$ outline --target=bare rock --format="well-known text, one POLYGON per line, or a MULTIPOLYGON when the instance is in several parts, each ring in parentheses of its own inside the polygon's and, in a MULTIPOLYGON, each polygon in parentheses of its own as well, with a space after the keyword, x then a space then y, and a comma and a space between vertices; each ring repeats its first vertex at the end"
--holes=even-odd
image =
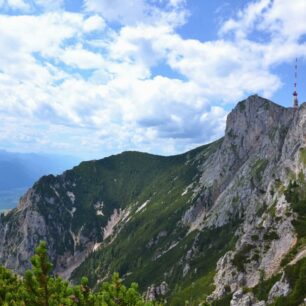
POLYGON ((275 283, 271 289, 269 293, 268 299, 268 303, 272 303, 273 302, 275 298, 288 295, 290 291, 290 286, 288 282, 285 277, 285 274, 283 273, 281 280, 275 283))
POLYGON ((151 284, 153 285, 149 286, 145 294, 145 299, 148 301, 153 301, 165 296, 169 291, 169 289, 168 284, 164 281, 159 285, 151 284))
POLYGON ((238 289, 233 295, 232 299, 230 303, 230 306, 251 306, 253 305, 254 297, 251 293, 248 293, 244 294, 242 289, 238 289))

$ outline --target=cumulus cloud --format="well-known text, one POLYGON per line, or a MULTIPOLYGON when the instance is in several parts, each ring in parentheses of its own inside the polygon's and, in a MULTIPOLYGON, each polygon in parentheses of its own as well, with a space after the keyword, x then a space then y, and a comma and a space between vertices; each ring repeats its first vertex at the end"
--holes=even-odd
POLYGON ((221 39, 216 41, 204 42, 188 39, 183 39, 167 27, 158 27, 143 25, 123 28, 111 47, 112 55, 118 58, 124 58, 130 62, 138 65, 138 66, 153 67, 158 64, 163 59, 171 69, 194 83, 203 87, 202 95, 211 99, 215 98, 230 102, 240 98, 250 92, 260 92, 270 96, 280 87, 281 83, 278 77, 269 72, 269 66, 263 61, 259 61, 266 51, 264 47, 247 40, 243 41, 239 44, 232 41, 221 39))
POLYGON ((285 0, 259 0, 250 3, 244 9, 239 11, 236 17, 228 20, 224 23, 220 30, 220 36, 232 34, 236 37, 237 43, 244 42, 248 42, 252 41, 252 34, 257 34, 265 37, 266 41, 260 44, 253 42, 253 46, 262 51, 262 57, 266 65, 277 64, 286 61, 290 61, 295 57, 306 57, 306 45, 299 40, 306 34, 306 2, 302 0, 297 0, 293 3, 285 0))
POLYGON ((84 26, 84 30, 85 32, 100 31, 104 30, 105 26, 105 22, 104 19, 97 15, 92 15, 94 16, 91 16, 85 21, 84 26))
POLYGON ((81 46, 75 46, 77 47, 70 48, 66 48, 60 56, 59 58, 66 64, 70 66, 79 68, 80 69, 101 69, 104 65, 105 67, 105 62, 100 54, 96 53, 86 50, 81 46))
POLYGON ((85 0, 85 6, 88 11, 92 11, 100 13, 101 15, 109 21, 115 21, 125 23, 133 23, 142 20, 150 13, 148 11, 147 13, 148 7, 144 0, 139 0, 123 1, 117 0, 111 1, 104 0, 100 1, 94 0, 85 0))
POLYGON ((182 0, 164 0, 158 1, 136 0, 123 1, 117 0, 107 1, 109 0, 85 0, 84 3, 87 11, 101 14, 108 22, 116 22, 125 25, 133 25, 142 23, 146 24, 159 23, 157 24, 164 23, 173 26, 177 26, 183 24, 187 15, 187 12, 184 5, 186 1, 182 0))
POLYGON ((221 28, 220 32, 221 34, 234 31, 236 35, 245 37, 246 35, 255 30, 265 31, 271 34, 271 38, 278 38, 290 40, 296 40, 300 37, 305 34, 306 20, 306 2, 302 0, 298 0, 293 3, 286 0, 259 0, 251 3, 244 9, 239 11, 236 17, 225 22, 221 28))
POLYGON ((64 0, 1 0, 0 3, 0 8, 4 9, 5 10, 11 10, 16 11, 14 10, 20 11, 26 13, 31 13, 35 12, 36 9, 41 9, 44 11, 56 11, 64 8, 64 0))
POLYGON ((11 9, 24 10, 28 10, 30 8, 29 3, 28 5, 25 1, 21 0, 7 0, 7 3, 8 7, 13 8, 11 9))
POLYGON ((288 1, 279 0, 271 1, 263 0, 251 2, 233 18, 224 22, 221 27, 218 40, 204 41, 184 38, 178 34, 177 27, 187 20, 186 0, 147 1, 143 0, 123 1, 85 0, 84 5, 85 12, 71 13, 63 11, 64 4, 61 0, 52 2, 36 0, 35 6, 44 6, 45 13, 13 16, 0 15, 0 24, 5 24, 0 30, 0 119, 2 123, 0 129, 0 144, 12 147, 17 144, 24 150, 48 150, 74 152, 76 145, 83 156, 98 156, 129 149, 135 149, 166 154, 172 154, 211 141, 223 135, 227 107, 251 93, 261 93, 270 98, 282 85, 282 81, 271 69, 275 64, 288 61, 298 54, 306 55, 306 45, 299 40, 306 34, 305 0, 296 0, 296 8, 288 7, 288 1), (177 77, 159 75, 154 68, 165 67, 177 77), (288 11, 300 25, 291 32, 287 29, 293 28, 288 11), (268 37, 263 42, 254 38, 254 31, 268 37), (120 27, 112 26, 112 22, 119 23, 120 27), (282 48, 285 41, 287 48, 282 48))

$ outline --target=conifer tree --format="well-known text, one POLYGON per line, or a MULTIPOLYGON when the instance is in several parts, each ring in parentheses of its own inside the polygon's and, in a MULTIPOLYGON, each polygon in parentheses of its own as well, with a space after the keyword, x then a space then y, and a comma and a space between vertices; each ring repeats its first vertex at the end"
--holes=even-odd
POLYGON ((119 305, 124 306, 156 306, 159 304, 144 301, 138 290, 138 286, 135 282, 129 287, 125 287, 117 272, 113 276, 111 282, 107 282, 103 283, 99 291, 95 292, 88 287, 88 279, 85 277, 82 278, 80 285, 73 286, 59 277, 51 275, 52 267, 48 257, 46 242, 42 241, 35 250, 35 255, 31 258, 32 270, 27 270, 23 279, 19 278, 6 269, 0 266, 0 305, 7 306, 115 306, 119 305))
POLYGON ((0 267, 0 305, 7 306, 25 306, 24 300, 23 302, 22 300, 23 292, 23 288, 21 280, 18 277, 14 275, 8 270, 1 266, 0 267))
POLYGON ((49 275, 52 269, 52 265, 49 261, 47 253, 46 242, 42 240, 39 245, 35 251, 35 255, 31 259, 32 266, 32 270, 27 270, 25 274, 25 286, 27 293, 27 304, 35 306, 49 306, 49 301, 51 293, 49 287, 50 286, 49 281, 50 277, 49 275))

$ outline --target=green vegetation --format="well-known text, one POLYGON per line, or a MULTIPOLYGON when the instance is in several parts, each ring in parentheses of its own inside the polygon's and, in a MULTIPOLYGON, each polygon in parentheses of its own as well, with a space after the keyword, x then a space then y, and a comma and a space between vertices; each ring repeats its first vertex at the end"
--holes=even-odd
POLYGON ((264 280, 264 272, 262 271, 260 271, 260 280, 257 286, 252 289, 253 292, 255 296, 259 301, 264 300, 266 301, 268 299, 268 295, 271 289, 276 282, 280 280, 281 276, 281 274, 278 274, 274 275, 268 279, 266 280, 264 280))
POLYGON ((31 260, 33 269, 26 271, 24 279, 18 278, 6 269, 0 266, 0 305, 7 306, 113 306, 117 305, 128 306, 147 306, 162 305, 156 303, 146 302, 138 291, 138 287, 136 283, 131 284, 129 288, 124 285, 119 277, 119 273, 114 273, 111 282, 104 282, 95 293, 88 286, 88 280, 84 277, 79 285, 72 286, 67 282, 56 276, 51 275, 52 264, 49 261, 45 242, 41 242, 31 260))
POLYGON ((265 110, 269 110, 270 106, 271 106, 271 102, 269 100, 265 99, 264 104, 264 108, 265 110))
MULTIPOLYGON (((234 235, 237 225, 233 224, 223 228, 203 231, 195 231, 187 235, 188 228, 184 226, 181 220, 187 208, 195 204, 198 198, 192 198, 192 194, 184 191, 195 179, 198 174, 197 166, 213 152, 220 142, 216 142, 212 145, 206 146, 182 155, 173 157, 155 157, 138 153, 123 158, 140 158, 130 170, 126 169, 123 171, 120 167, 131 167, 133 160, 127 160, 118 168, 118 160, 113 166, 112 173, 116 173, 117 183, 113 185, 114 177, 109 180, 110 188, 105 187, 104 192, 109 191, 108 201, 118 193, 118 198, 115 203, 116 207, 126 208, 130 210, 131 219, 122 227, 117 232, 115 243, 107 240, 102 243, 100 249, 90 254, 86 261, 73 272, 72 277, 73 281, 79 281, 83 275, 88 277, 90 286, 94 287, 99 279, 117 270, 124 278, 126 283, 138 282, 143 292, 152 284, 158 285, 165 279, 173 294, 167 297, 171 305, 182 305, 182 300, 198 300, 207 295, 214 289, 206 285, 213 277, 217 260, 233 245, 234 235), (185 264, 182 260, 193 246, 198 252, 189 263, 191 269, 184 277, 182 271, 185 264), (136 169, 138 174, 135 178, 135 186, 141 186, 136 188, 131 186, 128 171, 136 169), (149 200, 149 204, 141 212, 136 212, 138 207, 149 200), (120 198, 121 194, 126 194, 126 198, 120 198), (122 186, 118 183, 122 176, 122 186), (180 288, 175 288, 178 283, 180 288), (119 190, 115 190, 118 184, 119 190)), ((103 202, 107 203, 103 194, 103 202)), ((80 175, 84 180, 84 174, 80 175)), ((109 162, 107 169, 110 169, 109 162)), ((105 178, 105 173, 101 177, 105 178)), ((212 205, 208 201, 207 205, 212 205)))
POLYGON ((244 272, 245 271, 244 267, 244 263, 246 263, 247 257, 247 256, 249 253, 253 248, 253 246, 249 244, 246 244, 236 253, 233 259, 233 264, 237 267, 238 271, 244 272))
POLYGON ((273 141, 275 137, 276 133, 278 129, 275 127, 271 129, 268 133, 268 135, 271 141, 273 141))
MULTIPOLYGON (((293 224, 297 233, 297 237, 298 239, 296 244, 290 252, 286 255, 281 264, 284 268, 286 278, 289 282, 291 290, 288 296, 279 298, 271 305, 276 306, 297 306, 301 304, 306 296, 306 258, 302 259, 293 265, 288 265, 295 257, 306 245, 306 183, 303 173, 299 173, 297 180, 291 180, 284 192, 286 199, 291 205, 292 209, 295 214, 295 219, 293 220, 293 224)), ((256 287, 254 288, 254 292, 258 299, 267 299, 268 293, 275 282, 280 278, 280 273, 261 283, 256 287)), ((268 237, 264 237, 267 239, 277 239, 278 235, 274 232, 270 232, 268 237)), ((301 150, 300 157, 303 162, 304 154, 304 150, 301 150)))
POLYGON ((285 269, 286 278, 287 278, 292 289, 288 296, 279 298, 271 305, 276 306, 297 306, 302 305, 303 301, 306 296, 306 257, 295 264, 296 265, 288 265, 285 269))
POLYGON ((258 205, 256 207, 256 213, 257 217, 258 217, 262 216, 264 212, 265 212, 267 208, 267 204, 264 202, 262 203, 258 203, 258 205))
MULTIPOLYGON (((20 299, 22 292, 21 288, 22 288, 20 280, 8 270, 1 266, 0 267, 0 305, 16 305, 13 303, 20 299)), ((18 304, 21 305, 23 304, 18 304)))
POLYGON ((264 238, 265 241, 272 242, 270 241, 275 240, 279 239, 279 236, 276 231, 270 231, 266 233, 265 233, 263 238, 264 238))
POLYGON ((232 294, 228 294, 223 297, 223 298, 213 302, 212 305, 213 306, 229 306, 230 304, 230 302, 232 298, 232 294))
MULTIPOLYGON (((174 306, 179 305, 184 305, 183 301, 185 301, 185 305, 195 306, 199 305, 205 301, 207 296, 214 290, 213 279, 214 275, 215 275, 214 271, 213 271, 193 282, 187 288, 182 288, 178 285, 175 289, 175 293, 171 297, 169 301, 169 305, 174 306)), ((207 304, 202 304, 205 305, 207 304)))
POLYGON ((306 148, 301 148, 300 151, 300 160, 303 165, 306 166, 306 148))
POLYGON ((255 234, 251 236, 251 239, 254 241, 258 241, 259 240, 259 236, 256 234, 255 234))
MULTIPOLYGON (((172 293, 168 300, 170 306, 178 306, 183 305, 181 301, 188 301, 187 305, 198 305, 205 301, 208 295, 212 293, 214 289, 213 280, 215 273, 216 264, 219 258, 227 251, 234 247, 236 240, 234 233, 239 223, 238 219, 233 221, 233 223, 219 228, 208 230, 204 230, 198 234, 195 238, 198 242, 199 247, 198 251, 200 255, 194 258, 190 263, 190 271, 196 271, 196 273, 190 273, 184 278, 178 273, 174 275, 172 279, 169 280, 170 285, 174 288, 172 293)), ((172 263, 170 258, 168 258, 168 264, 172 263)), ((176 269, 180 270, 180 267, 176 265, 176 269)))
POLYGON ((269 213, 272 218, 275 218, 276 216, 276 203, 274 203, 267 209, 267 213, 269 213))
POLYGON ((287 262, 292 254, 296 254, 302 247, 306 246, 306 184, 305 179, 303 175, 299 175, 297 181, 291 181, 285 191, 286 200, 290 203, 293 210, 296 214, 296 218, 293 222, 298 237, 298 241, 296 245, 291 252, 287 257, 287 262))
POLYGON ((262 179, 262 175, 268 164, 268 160, 262 159, 258 159, 253 165, 251 169, 251 176, 258 181, 260 181, 262 179))
POLYGON ((239 111, 242 112, 245 110, 246 106, 246 105, 245 101, 242 101, 238 103, 239 111))
MULTIPOLYGON (((126 152, 96 161, 84 162, 73 169, 65 172, 64 176, 45 176, 34 185, 36 194, 40 196, 37 206, 39 213, 43 215, 51 232, 53 239, 57 242, 54 246, 56 254, 61 255, 68 251, 72 253, 81 249, 80 244, 76 250, 71 232, 77 237, 82 230, 82 235, 98 242, 103 242, 103 232, 101 228, 105 227, 115 209, 121 210, 129 208, 133 214, 142 203, 150 200, 150 212, 142 212, 129 227, 129 231, 140 226, 136 234, 144 233, 143 241, 146 237, 146 233, 158 232, 166 219, 170 217, 169 228, 176 221, 190 195, 180 196, 186 188, 195 179, 198 174, 197 166, 207 158, 219 146, 219 141, 210 145, 206 145, 182 155, 166 157, 137 152, 126 152), (103 214, 97 214, 96 204, 103 205, 103 214), (150 224, 142 224, 142 216, 146 217, 149 215, 150 224), (74 200, 72 201, 68 194, 73 194, 74 200), (48 202, 56 199, 52 205, 48 202), (51 219, 50 216, 57 216, 51 219), (160 214, 161 210, 165 214, 160 214)), ((13 212, 6 216, 4 221, 14 218, 13 212)), ((38 241, 44 237, 38 237, 38 241)))

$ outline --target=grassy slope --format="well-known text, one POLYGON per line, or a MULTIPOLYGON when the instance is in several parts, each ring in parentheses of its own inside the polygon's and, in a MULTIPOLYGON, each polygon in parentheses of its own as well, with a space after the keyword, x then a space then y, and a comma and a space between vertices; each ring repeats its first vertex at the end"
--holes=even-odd
MULTIPOLYGON (((51 175, 42 178, 35 186, 36 192, 42 196, 38 204, 38 208, 48 221, 50 229, 54 228, 54 234, 59 221, 62 226, 66 226, 63 241, 56 251, 62 254, 66 246, 72 246, 72 242, 68 232, 70 228, 76 235, 82 228, 82 233, 92 236, 94 240, 101 241, 102 237, 101 227, 106 225, 115 208, 119 208, 123 209, 133 203, 144 201, 152 196, 153 189, 159 189, 161 185, 165 184, 168 186, 174 185, 179 189, 192 179, 190 178, 195 174, 194 167, 186 167, 185 163, 187 155, 183 155, 171 157, 164 157, 136 152, 127 152, 96 161, 84 162, 77 167, 64 173, 64 175, 55 177, 51 175), (97 215, 94 205, 99 202, 103 202, 103 215, 97 215), (73 204, 67 195, 67 191, 72 192, 75 196, 75 201, 73 204), (173 181, 177 173, 183 172, 178 184, 173 181), (56 205, 51 205, 45 200, 52 197, 56 199, 56 205), (72 219, 70 212, 74 206, 76 209, 72 219), (47 217, 51 215, 57 216, 51 220, 47 217), (182 169, 186 168, 186 172, 182 169)), ((171 202, 171 195, 167 198, 171 202)))
MULTIPOLYGON (((106 269, 116 270, 123 274, 136 265, 135 260, 139 263, 140 259, 144 261, 152 256, 152 250, 147 250, 146 245, 152 237, 156 237, 161 231, 167 231, 167 236, 160 240, 159 247, 165 245, 169 240, 184 236, 186 229, 180 228, 178 233, 173 226, 181 216, 190 195, 181 196, 184 190, 194 179, 197 174, 197 164, 186 163, 199 152, 211 150, 208 145, 190 153, 172 157, 161 157, 131 152, 109 158, 111 162, 111 167, 107 158, 99 162, 103 168, 107 165, 107 172, 103 171, 104 188, 105 194, 101 195, 107 206, 122 208, 135 206, 131 213, 134 217, 121 231, 112 247, 103 249, 103 256, 97 251, 74 275, 81 275, 83 271, 88 272, 87 265, 96 266, 104 265, 106 269), (148 200, 150 201, 146 209, 136 214, 135 209, 148 200), (114 179, 118 180, 114 186, 114 179), (113 254, 120 254, 118 257, 113 254)), ((104 273, 100 275, 93 273, 90 278, 93 284, 104 273)), ((154 269, 153 273, 157 274, 161 272, 154 269)), ((87 185, 93 184, 89 180, 87 185)), ((81 177, 85 175, 80 172, 81 177)))
POLYGON ((223 253, 234 245, 233 234, 237 226, 236 221, 221 229, 200 232, 196 231, 186 236, 187 230, 180 221, 183 214, 193 201, 191 192, 182 195, 187 186, 194 182, 199 173, 197 167, 215 150, 219 142, 202 147, 188 153, 172 157, 160 157, 130 152, 94 163, 89 171, 86 163, 77 169, 80 176, 86 182, 85 186, 96 185, 92 180, 91 172, 96 171, 103 180, 103 185, 104 194, 99 196, 106 202, 111 204, 111 208, 118 207, 125 208, 130 206, 132 218, 125 226, 121 227, 119 233, 113 242, 105 241, 100 250, 91 254, 88 258, 73 274, 73 279, 78 279, 83 275, 88 276, 92 285, 114 271, 119 271, 121 275, 125 275, 126 283, 136 281, 141 284, 141 289, 144 290, 153 283, 157 284, 166 279, 172 290, 172 295, 168 297, 171 305, 182 305, 182 301, 187 299, 196 303, 203 299, 213 290, 212 283, 216 262, 223 253), (197 248, 198 252, 189 263, 190 271, 183 277, 184 259, 187 253, 193 246, 197 248), (136 209, 149 199, 146 209, 136 213, 136 209), (85 169, 90 174, 83 173, 85 169), (168 249, 175 244, 174 248, 168 249))

